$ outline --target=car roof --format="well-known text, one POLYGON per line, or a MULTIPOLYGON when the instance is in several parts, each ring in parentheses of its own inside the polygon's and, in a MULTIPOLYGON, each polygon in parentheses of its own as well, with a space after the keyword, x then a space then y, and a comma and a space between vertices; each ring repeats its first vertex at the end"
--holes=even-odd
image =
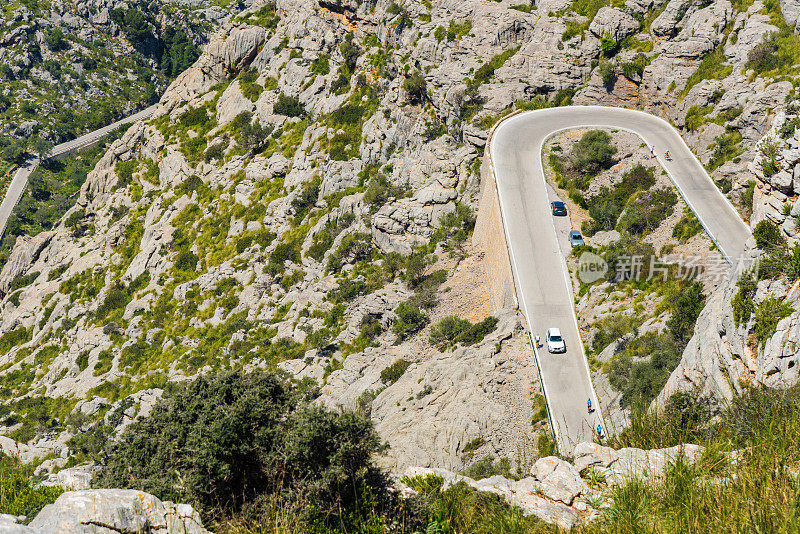
POLYGON ((552 336, 553 335, 557 335, 560 337, 561 335, 560 330, 557 328, 549 328, 548 330, 548 334, 552 336))
POLYGON ((560 201, 555 201, 551 203, 553 204, 551 205, 558 206, 564 206, 564 202, 560 201))

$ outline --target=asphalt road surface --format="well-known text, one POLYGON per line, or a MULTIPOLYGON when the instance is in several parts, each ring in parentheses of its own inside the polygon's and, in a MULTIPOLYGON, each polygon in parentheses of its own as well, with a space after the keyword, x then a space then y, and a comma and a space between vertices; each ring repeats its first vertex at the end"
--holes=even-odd
MULTIPOLYGON (((56 158, 74 153, 84 147, 91 145, 120 126, 138 121, 149 117, 154 113, 156 106, 154 105, 121 120, 72 140, 55 146, 48 156, 56 158)), ((16 172, 0 206, 0 239, 3 236, 8 220, 14 208, 19 201, 27 185, 28 179, 39 163, 38 158, 32 157, 23 164, 16 172)))
POLYGON ((751 231, 730 203, 719 190, 674 128, 661 118, 638 111, 600 106, 576 106, 539 110, 516 115, 502 122, 493 133, 490 149, 520 305, 534 336, 539 335, 544 345, 546 329, 559 327, 567 345, 567 354, 549 354, 544 346, 536 351, 544 389, 559 451, 569 454, 578 442, 593 440, 598 424, 605 428, 591 381, 587 362, 577 325, 572 288, 564 254, 559 246, 555 223, 551 213, 542 160, 542 149, 545 141, 554 134, 564 130, 589 127, 627 130, 637 134, 651 147, 655 147, 658 158, 685 200, 728 261, 734 263, 743 252, 751 231), (595 413, 588 413, 587 401, 591 397, 595 413), (663 155, 667 149, 673 158, 668 162, 663 155))

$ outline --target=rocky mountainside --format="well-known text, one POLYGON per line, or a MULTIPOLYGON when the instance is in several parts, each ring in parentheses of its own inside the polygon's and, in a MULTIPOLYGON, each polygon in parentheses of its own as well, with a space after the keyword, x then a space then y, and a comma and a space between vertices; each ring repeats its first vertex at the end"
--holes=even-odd
POLYGON ((134 2, 93 0, 75 2, 24 0, 4 3, 0 12, 0 77, 3 81, 0 97, 0 135, 4 136, 2 159, 14 160, 19 153, 15 138, 27 139, 35 134, 55 142, 61 142, 105 125, 136 108, 155 101, 172 78, 194 62, 199 55, 199 49, 210 33, 236 13, 207 1, 190 5, 166 1, 143 4, 134 2))
MULTIPOLYGON (((19 240, 0 275, 0 374, 3 384, 2 431, 31 458, 55 454, 61 466, 76 449, 70 439, 103 429, 117 430, 148 410, 166 384, 219 368, 280 368, 318 383, 320 402, 367 410, 391 447, 387 462, 397 468, 422 465, 458 469, 487 456, 506 457, 523 471, 550 450, 543 427, 534 363, 517 312, 493 308, 487 295, 485 258, 498 253, 469 244, 481 182, 481 159, 490 127, 509 111, 575 102, 635 106, 672 120, 743 214, 759 221, 780 192, 762 172, 756 142, 781 121, 792 87, 794 34, 773 3, 684 0, 609 2, 542 0, 533 5, 504 1, 367 2, 294 0, 258 1, 211 36, 199 59, 168 86, 154 120, 134 125, 107 150, 80 190, 76 204, 53 230, 19 240)), ((698 347, 706 347, 714 310, 708 306, 673 378, 689 375, 698 347)), ((728 301, 718 292, 708 302, 728 301)))

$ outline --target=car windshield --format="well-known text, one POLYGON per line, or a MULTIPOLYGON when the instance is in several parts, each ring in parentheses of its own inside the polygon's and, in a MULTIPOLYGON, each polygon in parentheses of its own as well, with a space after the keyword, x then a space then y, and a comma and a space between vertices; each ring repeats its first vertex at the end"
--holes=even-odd
POLYGON ((553 206, 556 207, 564 207, 564 206, 563 202, 553 202, 553 206))
POLYGON ((561 336, 557 335, 552 335, 550 338, 551 341, 556 342, 561 342, 562 340, 561 336))

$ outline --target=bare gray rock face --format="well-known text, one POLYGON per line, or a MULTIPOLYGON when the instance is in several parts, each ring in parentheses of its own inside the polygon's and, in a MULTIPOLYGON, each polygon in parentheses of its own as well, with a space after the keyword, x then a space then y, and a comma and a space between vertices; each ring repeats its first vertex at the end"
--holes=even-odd
POLYGON ((796 28, 798 23, 800 20, 800 1, 796 0, 780 0, 780 5, 781 11, 787 24, 796 28))
POLYGON ((597 472, 605 476, 607 481, 613 484, 619 484, 631 478, 657 478, 662 476, 669 464, 673 464, 680 459, 689 463, 695 461, 703 451, 703 447, 691 444, 687 444, 661 449, 645 450, 634 448, 625 448, 617 450, 594 443, 585 442, 577 445, 573 453, 574 461, 574 469, 584 475, 593 469, 597 472))
POLYGON ((43 232, 27 240, 24 239, 20 240, 0 273, 0 292, 6 293, 15 279, 25 274, 28 270, 31 264, 35 262, 39 255, 49 243, 54 234, 51 232, 43 232))
POLYGON ((640 26, 639 22, 633 17, 621 9, 608 7, 602 7, 597 13, 589 27, 589 31, 599 38, 606 37, 610 38, 618 42, 639 30, 640 26))
POLYGON ((44 532, 34 529, 29 526, 17 523, 16 518, 3 513, 0 517, 0 534, 45 534, 44 532))
POLYGON ((226 40, 213 39, 206 47, 202 56, 192 68, 188 69, 175 79, 161 99, 161 103, 170 111, 182 102, 191 101, 196 97, 208 91, 212 85, 226 80, 229 76, 234 75, 242 68, 253 60, 259 48, 267 40, 267 32, 264 28, 253 26, 234 27, 226 27, 229 31, 226 40))
POLYGON ((588 487, 583 481, 577 469, 571 464, 556 457, 552 456, 538 459, 529 473, 541 483, 539 488, 542 494, 552 500, 561 502, 567 505, 571 505, 577 496, 588 493, 588 487))
POLYGON ((203 527, 198 513, 189 505, 163 502, 151 495, 137 490, 119 489, 97 489, 99 490, 72 491, 64 493, 52 504, 45 506, 30 524, 31 528, 44 534, 112 534, 124 532, 131 534, 171 534, 175 533, 190 534, 209 534, 203 527))
POLYGON ((61 469, 55 473, 50 473, 42 483, 45 486, 54 486, 69 490, 89 490, 91 486, 91 481, 94 474, 98 471, 99 467, 93 464, 85 465, 61 469))

